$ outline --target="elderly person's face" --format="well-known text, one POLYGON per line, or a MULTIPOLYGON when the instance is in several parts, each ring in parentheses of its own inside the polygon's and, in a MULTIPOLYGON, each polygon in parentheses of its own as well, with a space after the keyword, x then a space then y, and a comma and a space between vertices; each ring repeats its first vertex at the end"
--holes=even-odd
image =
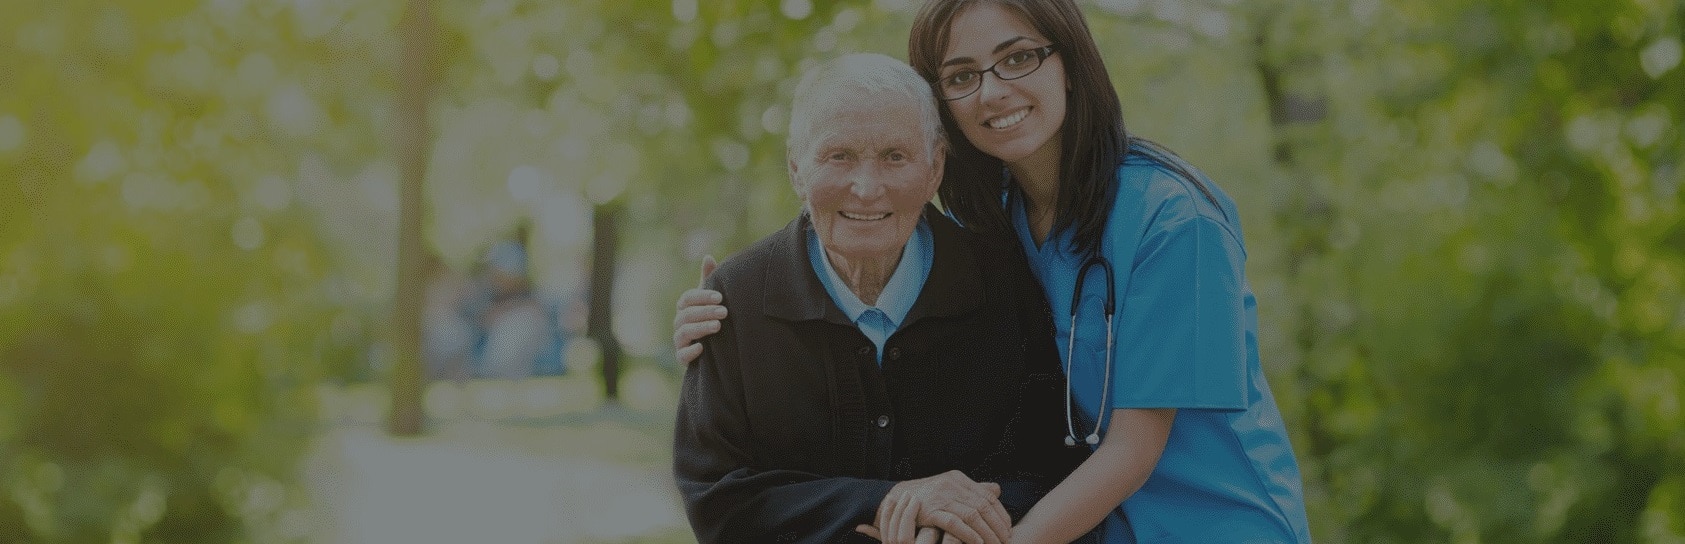
POLYGON ((824 249, 851 260, 896 258, 918 223, 923 206, 934 196, 942 177, 942 150, 928 139, 927 132, 921 125, 921 107, 910 97, 891 92, 847 96, 815 117, 813 143, 806 154, 798 154, 791 161, 792 183, 811 215, 814 228, 824 249))

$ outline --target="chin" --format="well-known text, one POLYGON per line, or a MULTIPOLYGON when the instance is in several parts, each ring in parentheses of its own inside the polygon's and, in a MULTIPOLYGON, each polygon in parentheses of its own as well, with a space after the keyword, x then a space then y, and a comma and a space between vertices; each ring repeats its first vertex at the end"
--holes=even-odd
MULTIPOLYGON (((984 150, 984 152, 1009 164, 1016 163, 1030 158, 1044 151, 1049 146, 1054 144, 1055 135, 1040 139, 1021 138, 1006 142, 996 146, 991 146, 992 150, 984 150)), ((1053 158, 1057 159, 1057 150, 1050 151, 1053 158)))
POLYGON ((1020 149, 1020 146, 993 146, 991 147, 979 147, 979 150, 990 156, 1009 164, 1017 162, 1029 156, 1033 151, 1033 149, 1020 149))
POLYGON ((980 151, 992 157, 998 158, 1009 162, 1023 158, 1033 151, 1028 145, 1023 144, 1017 139, 1002 141, 991 139, 992 134, 983 134, 981 135, 966 135, 969 141, 980 151))

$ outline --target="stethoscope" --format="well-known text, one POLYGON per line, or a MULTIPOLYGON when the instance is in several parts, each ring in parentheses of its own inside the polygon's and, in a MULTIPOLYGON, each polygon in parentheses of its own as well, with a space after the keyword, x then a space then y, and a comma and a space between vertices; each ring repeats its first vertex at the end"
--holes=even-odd
POLYGON ((1068 433, 1064 440, 1065 446, 1073 446, 1077 444, 1072 408, 1072 392, 1071 377, 1076 353, 1074 341, 1078 323, 1077 319, 1079 304, 1082 298, 1085 280, 1091 268, 1098 266, 1104 272, 1106 293, 1104 309, 1106 332, 1105 352, 1103 362, 1105 368, 1101 399, 1093 432, 1086 436, 1084 442, 1089 445, 1096 445, 1100 443, 1099 429, 1103 428, 1109 405, 1109 391, 1112 385, 1110 377, 1114 342, 1113 318, 1115 310, 1115 290, 1113 270, 1108 260, 1096 252, 1092 252, 1079 269, 1074 286, 1071 304, 1070 327, 1067 343, 1065 370, 1065 402, 1068 433))
MULTIPOLYGON (((1065 367, 1065 400, 1067 432, 1064 442, 1067 447, 1077 445, 1074 417, 1072 410, 1072 384, 1071 377, 1076 353, 1074 340, 1078 322, 1077 316, 1086 278, 1090 269, 1097 266, 1104 272, 1106 293, 1104 311, 1106 330, 1104 373, 1101 402, 1093 431, 1085 437, 1084 442, 1089 445, 1098 445, 1101 439, 1099 433, 1109 412, 1108 406, 1111 383, 1112 358, 1114 345, 1113 319, 1115 311, 1115 289, 1113 269, 1109 261, 1096 250, 1092 250, 1077 272, 1070 308, 1070 330, 1068 334, 1065 367)), ((1015 205, 1016 191, 1006 191, 1002 198, 1004 206, 1009 210, 1015 205)), ((1003 177, 1009 175, 1003 168, 1003 177)))

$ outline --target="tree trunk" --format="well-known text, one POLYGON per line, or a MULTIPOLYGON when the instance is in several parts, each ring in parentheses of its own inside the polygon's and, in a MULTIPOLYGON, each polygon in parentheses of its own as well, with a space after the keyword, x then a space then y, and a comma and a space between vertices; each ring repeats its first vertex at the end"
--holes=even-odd
POLYGON ((425 417, 422 401, 424 382, 421 361, 421 314, 424 297, 425 261, 421 229, 424 215, 423 186, 430 140, 427 122, 427 108, 431 79, 429 74, 433 35, 433 24, 430 0, 411 0, 399 28, 404 42, 398 79, 396 152, 400 170, 397 278, 395 292, 392 339, 395 357, 390 376, 390 408, 387 432, 399 436, 419 435, 423 430, 425 417))
POLYGON ((611 202, 595 206, 593 216, 593 243, 590 279, 587 336, 594 340, 600 348, 602 374, 605 398, 609 402, 617 402, 621 347, 613 331, 613 312, 614 274, 618 259, 618 235, 621 204, 611 202))
MULTIPOLYGON (((1281 226, 1279 232, 1290 240, 1285 246, 1287 267, 1282 272, 1291 285, 1296 283, 1306 264, 1323 258, 1327 251, 1327 234, 1333 222, 1331 206, 1310 181, 1311 176, 1301 163, 1295 144, 1300 142, 1291 131, 1296 124, 1320 122, 1326 114, 1325 98, 1304 99, 1284 90, 1287 67, 1267 59, 1281 57, 1269 54, 1271 15, 1265 15, 1258 24, 1254 44, 1255 66, 1270 115, 1274 164, 1299 183, 1281 209, 1274 210, 1274 221, 1281 226)), ((1332 415, 1314 403, 1306 403, 1302 429, 1309 443, 1300 445, 1299 450, 1313 458, 1324 458, 1335 449, 1337 439, 1325 430, 1332 415)), ((1296 305, 1293 311, 1298 325, 1291 335, 1301 358, 1315 350, 1318 334, 1315 303, 1309 298, 1295 304, 1289 300, 1280 303, 1296 305)), ((1313 373, 1312 366, 1302 359, 1295 366, 1294 371, 1297 381, 1318 388, 1324 385, 1313 373)), ((1333 476, 1327 472, 1328 464, 1317 463, 1323 472, 1310 480, 1329 482, 1333 476)))

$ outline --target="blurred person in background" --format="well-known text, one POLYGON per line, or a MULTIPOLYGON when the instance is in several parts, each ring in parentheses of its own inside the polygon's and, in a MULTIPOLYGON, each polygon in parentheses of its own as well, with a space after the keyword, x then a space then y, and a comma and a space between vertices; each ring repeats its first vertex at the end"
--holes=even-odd
POLYGON ((502 379, 521 379, 532 375, 539 354, 548 338, 551 327, 544 311, 533 296, 531 283, 527 275, 527 259, 524 245, 513 241, 502 241, 494 245, 487 256, 484 278, 485 308, 479 316, 485 332, 480 360, 484 376, 502 379))
POLYGON ((537 374, 562 374, 565 370, 560 359, 565 350, 565 335, 559 323, 556 304, 547 304, 536 295, 530 278, 524 228, 519 228, 514 237, 494 243, 487 252, 481 268, 461 306, 461 314, 477 326, 476 359, 477 376, 518 380, 537 374))

